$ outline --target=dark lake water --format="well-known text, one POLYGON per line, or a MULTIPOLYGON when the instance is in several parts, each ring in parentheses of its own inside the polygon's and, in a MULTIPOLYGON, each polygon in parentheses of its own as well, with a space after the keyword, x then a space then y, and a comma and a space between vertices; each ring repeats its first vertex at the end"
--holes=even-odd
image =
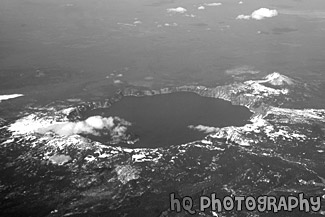
MULTIPOLYGON (((229 102, 219 99, 209 98, 200 96, 194 93, 186 93, 176 93, 152 96, 138 97, 126 97, 112 106, 111 108, 94 110, 87 113, 87 116, 98 115, 107 116, 117 116, 126 120, 133 124, 129 128, 129 132, 138 136, 140 140, 129 147, 157 147, 175 145, 189 142, 204 138, 206 133, 187 127, 190 125, 201 125, 213 127, 237 126, 244 125, 247 121, 252 113, 247 108, 240 106, 234 106, 229 102)), ((103 141, 103 138, 96 138, 103 141)))

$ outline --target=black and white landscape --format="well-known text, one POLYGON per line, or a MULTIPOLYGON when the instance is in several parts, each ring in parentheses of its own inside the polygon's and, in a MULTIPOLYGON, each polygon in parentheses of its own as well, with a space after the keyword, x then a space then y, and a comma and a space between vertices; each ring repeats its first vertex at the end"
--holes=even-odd
POLYGON ((206 216, 325 216, 325 52, 325 3, 320 0, 249 0, 243 1, 231 0, 209 1, 155 0, 113 1, 95 0, 1 0, 0 5, 0 216, 7 216, 206 216), (321 203, 320 210, 267 212, 236 210, 216 212, 212 210, 201 211, 199 205, 200 196, 216 193, 220 199, 226 196, 290 196, 304 193, 305 197, 320 197, 321 203), (193 215, 185 211, 178 213, 170 209, 170 193, 175 193, 178 198, 189 196, 194 202, 192 209, 197 213, 193 215))

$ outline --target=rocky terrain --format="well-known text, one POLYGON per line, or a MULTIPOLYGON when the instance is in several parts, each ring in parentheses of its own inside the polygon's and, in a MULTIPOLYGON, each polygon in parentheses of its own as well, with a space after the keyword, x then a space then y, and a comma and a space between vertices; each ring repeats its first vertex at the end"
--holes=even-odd
MULTIPOLYGON (((157 90, 134 87, 128 87, 116 93, 113 97, 94 102, 78 102, 74 103, 60 102, 41 108, 30 108, 14 121, 1 120, 1 162, 1 174, 5 174, 0 181, 1 215, 6 216, 172 216, 188 216, 186 212, 177 213, 169 210, 169 193, 174 192, 181 196, 190 196, 196 200, 200 195, 215 192, 221 197, 228 195, 290 195, 301 191, 310 196, 322 196, 322 203, 325 202, 325 181, 324 162, 325 142, 324 135, 325 109, 300 109, 300 103, 315 95, 316 87, 277 73, 273 73, 263 78, 229 84, 212 88, 201 86, 191 86, 169 87, 157 90), (128 139, 117 132, 127 126, 124 121, 110 123, 108 119, 85 120, 84 111, 100 108, 106 108, 126 96, 144 96, 173 93, 182 91, 194 92, 202 96, 229 100, 232 104, 245 106, 253 112, 250 123, 240 127, 230 126, 216 129, 201 140, 181 145, 151 149, 147 148, 136 149, 104 144, 94 141, 83 134, 104 129, 115 135, 114 139, 128 139), (74 133, 63 135, 54 130, 53 125, 64 126, 74 133), (76 131, 80 125, 87 126, 88 131, 76 131)), ((221 215, 242 216, 263 216, 272 214, 245 211, 241 212, 232 211, 221 215)), ((306 213, 292 212, 282 216, 306 216, 306 213)), ((200 216, 213 216, 212 212, 201 212, 194 206, 200 216)), ((325 215, 325 207, 320 212, 311 214, 325 215)))

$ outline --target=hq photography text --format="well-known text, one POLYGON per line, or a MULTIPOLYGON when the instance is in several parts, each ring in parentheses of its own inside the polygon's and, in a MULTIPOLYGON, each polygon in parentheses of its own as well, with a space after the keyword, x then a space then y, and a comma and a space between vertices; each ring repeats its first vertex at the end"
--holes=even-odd
MULTIPOLYGON (((302 212, 317 212, 321 210, 321 197, 312 197, 306 198, 302 192, 296 196, 283 196, 277 197, 266 195, 261 195, 257 197, 249 196, 226 196, 222 198, 218 198, 216 194, 213 193, 209 196, 201 196, 199 199, 199 211, 202 212, 209 210, 216 212, 229 211, 240 211, 244 210, 251 211, 268 212, 272 212, 276 213, 280 211, 286 211, 290 212, 294 210, 298 210, 302 212)), ((193 200, 190 196, 186 196, 181 198, 177 198, 174 193, 170 193, 170 210, 177 212, 185 211, 193 215, 196 213, 193 200)))

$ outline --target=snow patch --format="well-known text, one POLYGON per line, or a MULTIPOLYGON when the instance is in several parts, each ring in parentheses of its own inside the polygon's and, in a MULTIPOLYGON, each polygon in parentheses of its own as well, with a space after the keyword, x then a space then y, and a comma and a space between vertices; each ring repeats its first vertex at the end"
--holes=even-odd
POLYGON ((24 96, 23 94, 11 94, 7 95, 0 95, 0 102, 4 100, 7 100, 19 97, 24 96))
POLYGON ((46 117, 48 118, 44 118, 38 117, 41 115, 36 113, 37 114, 31 114, 20 119, 16 121, 8 127, 8 130, 12 132, 14 136, 15 135, 22 135, 31 134, 37 132, 38 129, 45 128, 51 126, 51 125, 60 123, 53 119, 55 118, 46 117))
POLYGON ((54 164, 61 165, 63 165, 68 162, 72 159, 70 156, 66 155, 54 155, 50 157, 49 160, 50 161, 54 164))

